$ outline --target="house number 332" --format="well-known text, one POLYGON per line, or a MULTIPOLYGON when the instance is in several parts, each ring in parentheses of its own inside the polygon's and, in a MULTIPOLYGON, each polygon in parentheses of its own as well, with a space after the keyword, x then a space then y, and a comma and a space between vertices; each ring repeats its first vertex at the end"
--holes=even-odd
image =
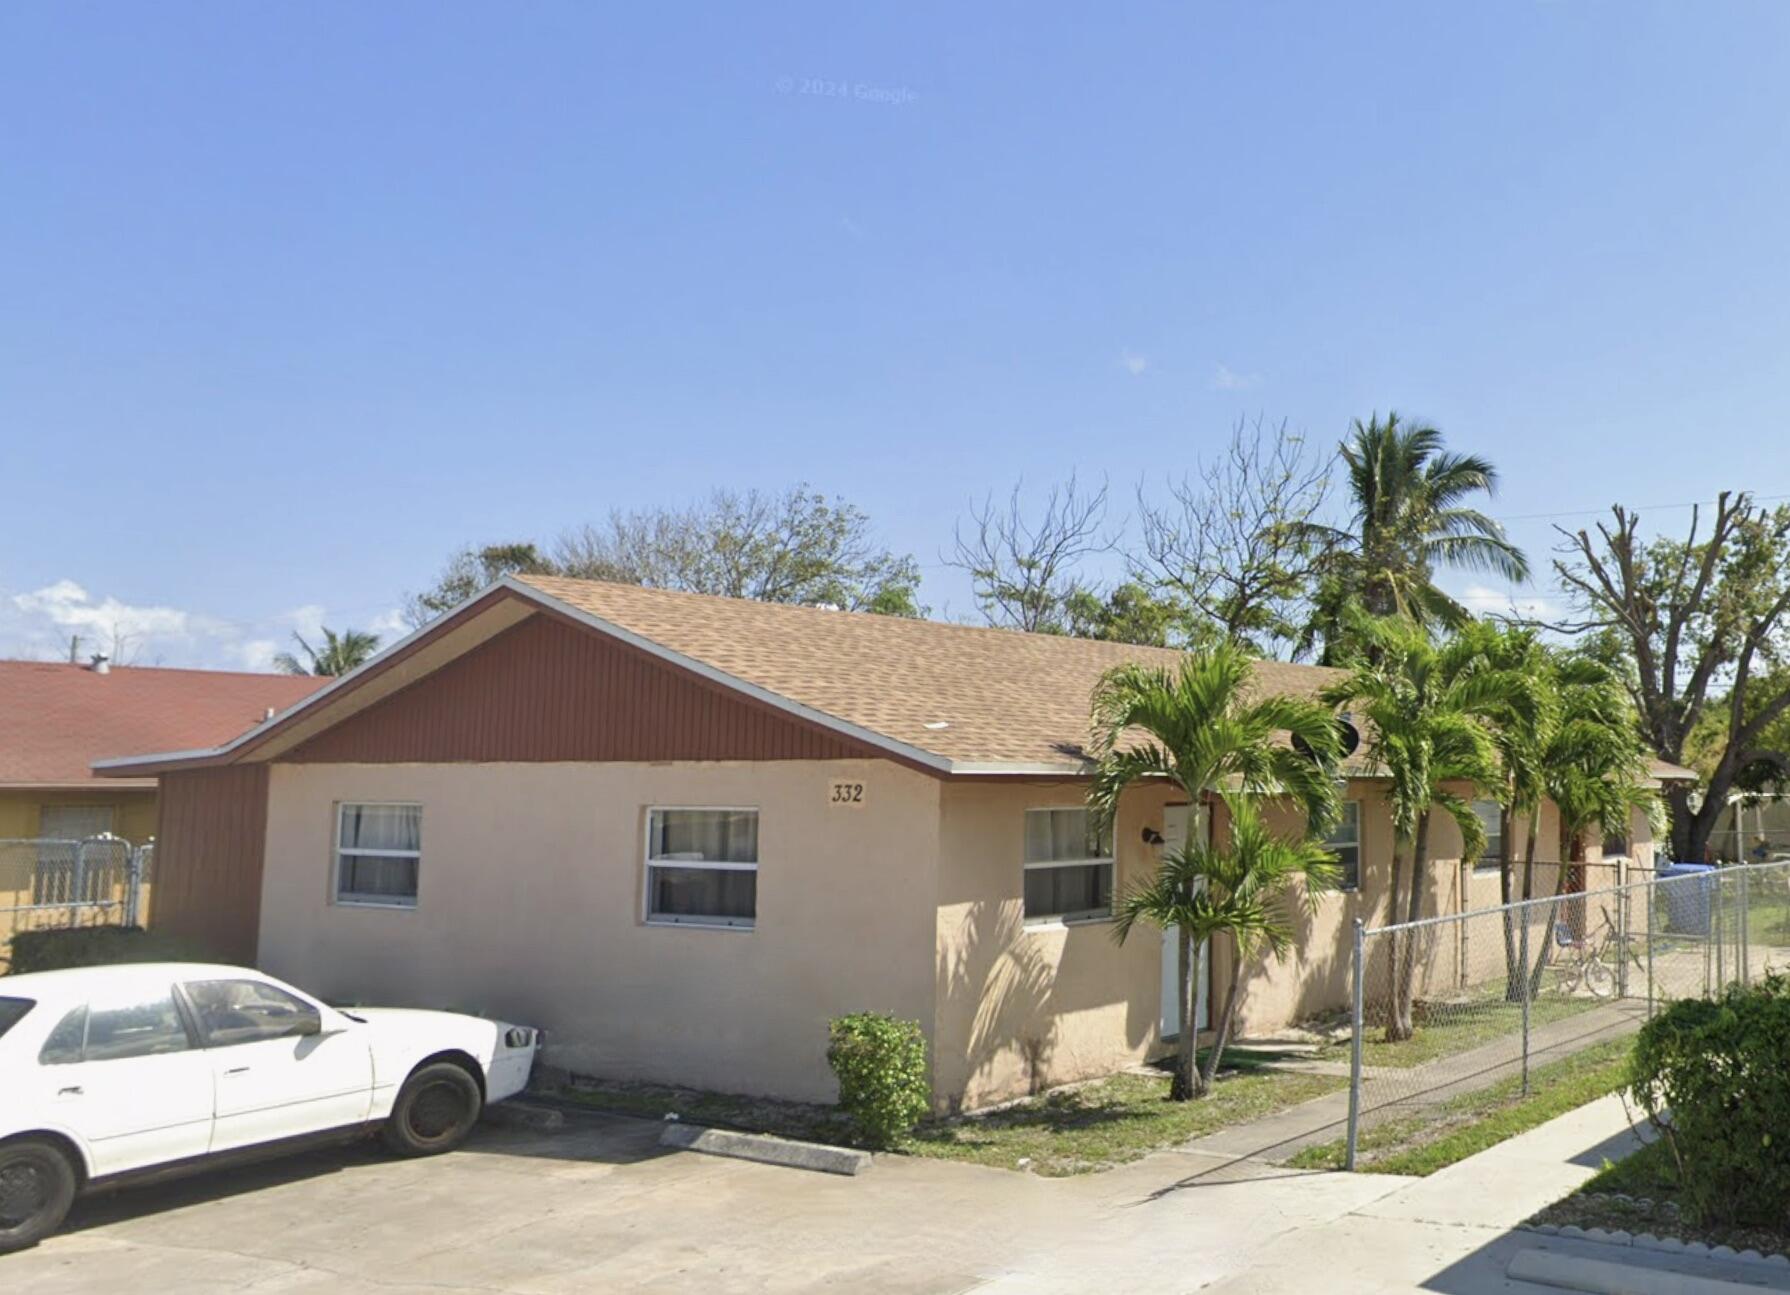
POLYGON ((835 781, 830 783, 829 804, 841 806, 859 807, 864 803, 865 786, 862 782, 848 781, 835 781))

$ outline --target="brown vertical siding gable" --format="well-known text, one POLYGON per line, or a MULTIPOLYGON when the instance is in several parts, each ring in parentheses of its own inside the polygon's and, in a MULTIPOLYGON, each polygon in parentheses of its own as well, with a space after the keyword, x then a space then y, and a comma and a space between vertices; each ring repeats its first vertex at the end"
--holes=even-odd
POLYGON ((256 954, 262 886, 269 776, 267 766, 247 765, 173 772, 161 776, 150 913, 152 930, 191 943, 195 954, 252 964, 256 954))
POLYGON ((631 646, 542 612, 501 633, 462 656, 283 754, 281 761, 343 763, 837 759, 884 756, 887 752, 771 708, 631 646))

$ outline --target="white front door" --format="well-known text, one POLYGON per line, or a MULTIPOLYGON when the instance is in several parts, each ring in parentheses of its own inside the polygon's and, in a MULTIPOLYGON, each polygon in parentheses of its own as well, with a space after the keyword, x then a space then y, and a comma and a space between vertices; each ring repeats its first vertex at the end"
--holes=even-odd
MULTIPOLYGON (((1163 931, 1160 982, 1161 986, 1160 1035, 1165 1040, 1179 1036, 1182 1015, 1179 991, 1179 932, 1171 929, 1163 931)), ((1179 849, 1188 841, 1190 825, 1197 839, 1203 839, 1207 830, 1207 812, 1204 806, 1170 805, 1164 809, 1164 853, 1179 849)), ((1209 1029, 1209 997, 1210 963, 1202 965, 1196 1004, 1196 1030, 1209 1029)))

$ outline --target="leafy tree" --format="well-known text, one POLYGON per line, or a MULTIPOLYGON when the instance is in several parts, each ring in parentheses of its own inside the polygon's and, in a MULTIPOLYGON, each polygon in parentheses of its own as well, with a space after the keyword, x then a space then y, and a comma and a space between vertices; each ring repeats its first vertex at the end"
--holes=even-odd
MULTIPOLYGON (((1154 876, 1134 887, 1119 904, 1114 932, 1121 944, 1140 920, 1164 931, 1177 930, 1197 949, 1204 949, 1215 936, 1230 935, 1237 954, 1236 973, 1231 978, 1212 1043, 1195 1086, 1195 1096, 1210 1092, 1235 1021, 1243 978, 1240 968, 1264 945, 1276 960, 1283 959, 1294 941, 1288 910, 1298 882, 1307 908, 1314 910, 1320 896, 1337 886, 1341 871, 1322 841, 1310 833, 1289 841, 1269 830, 1262 820, 1255 795, 1226 794, 1230 831, 1224 846, 1198 841, 1164 855, 1154 876)), ((1186 1015, 1182 1039, 1192 1039, 1192 1016, 1186 1015)))
POLYGON ((454 554, 433 586, 428 590, 407 596, 404 614, 407 623, 414 629, 423 626, 504 577, 519 574, 554 574, 558 568, 532 542, 512 541, 476 547, 469 546, 454 554))
POLYGON ((810 492, 800 485, 781 493, 717 491, 699 506, 612 513, 603 525, 588 525, 562 536, 549 554, 527 540, 468 548, 454 555, 432 589, 409 597, 406 616, 413 627, 427 623, 497 580, 516 574, 561 575, 724 596, 916 617, 927 611, 918 601, 920 571, 913 558, 879 548, 871 537, 869 518, 853 505, 810 492))
MULTIPOLYGON (((1303 810, 1311 834, 1325 829, 1337 812, 1331 770, 1340 748, 1334 714, 1318 704, 1294 697, 1253 695, 1254 668, 1248 650, 1233 642, 1223 641, 1188 652, 1177 671, 1127 664, 1112 669, 1097 684, 1092 700, 1096 768, 1089 794, 1089 806, 1101 823, 1111 825, 1124 791, 1143 780, 1165 780, 1196 805, 1211 788, 1234 782, 1244 793, 1287 795, 1303 810), (1280 740, 1288 734, 1315 754, 1309 758, 1280 740)), ((1157 878, 1178 906, 1160 909, 1176 926, 1179 946, 1178 993, 1183 1022, 1171 1095, 1177 1101, 1205 1095, 1209 1079, 1195 1068, 1195 996, 1206 951, 1195 925, 1194 875, 1183 865, 1166 865, 1175 876, 1157 878)))
POLYGON ((322 646, 316 648, 296 632, 292 635, 304 656, 303 660, 291 653, 281 653, 275 656, 274 663, 281 671, 293 675, 340 676, 357 668, 371 658, 378 649, 379 639, 375 634, 349 629, 341 634, 324 626, 322 646))
POLYGON ((1104 596, 1090 589, 1078 589, 1066 599, 1063 608, 1066 618, 1064 630, 1070 636, 1150 646, 1164 647, 1180 640, 1185 631, 1186 613, 1182 606, 1158 597, 1138 581, 1128 581, 1117 586, 1104 596))
MULTIPOLYGON (((1400 618, 1358 618, 1347 628, 1362 652, 1349 677, 1325 692, 1327 703, 1350 706, 1366 720, 1371 733, 1368 755, 1390 778, 1389 800, 1395 839, 1389 900, 1391 921, 1414 921, 1422 915, 1429 886, 1431 817, 1438 809, 1453 819, 1462 833, 1464 856, 1475 860, 1486 846, 1485 832, 1468 799, 1450 788, 1464 783, 1475 789, 1496 788, 1501 777, 1492 725, 1514 713, 1523 715, 1536 704, 1532 682, 1525 673, 1489 662, 1477 637, 1465 636, 1437 643, 1420 624, 1400 618)), ((1386 1026, 1387 1039, 1395 1041, 1412 1037, 1416 940, 1394 937, 1395 988, 1393 1009, 1386 1026)))
POLYGON ((1300 621, 1329 539, 1315 521, 1328 496, 1331 463, 1311 455, 1303 438, 1290 432, 1284 422, 1270 429, 1259 417, 1252 426, 1239 422, 1223 455, 1197 466, 1195 476, 1170 485, 1171 503, 1160 507, 1138 493, 1145 551, 1131 563, 1135 577, 1185 607, 1191 639, 1209 633, 1236 639, 1269 656, 1298 638, 1300 621))
POLYGON ((1554 564, 1561 583, 1576 603, 1582 619, 1557 627, 1589 636, 1588 649, 1620 667, 1650 748, 1661 759, 1682 765, 1701 753, 1708 786, 1698 809, 1692 810, 1688 786, 1668 784, 1672 849, 1679 859, 1701 859, 1730 794, 1759 767, 1784 766, 1783 731, 1775 727, 1790 711, 1790 507, 1769 510, 1754 505, 1747 494, 1720 494, 1710 530, 1702 532, 1702 510, 1694 508, 1687 538, 1641 539, 1638 513, 1615 505, 1610 522, 1564 534, 1566 554, 1554 564))
POLYGON ((1405 424, 1396 413, 1354 422, 1352 437, 1340 446, 1352 515, 1346 529, 1312 525, 1306 532, 1307 542, 1323 547, 1313 611, 1299 645, 1303 653, 1322 643, 1324 664, 1337 664, 1348 654, 1346 636, 1358 610, 1375 617, 1400 615, 1427 627, 1456 628, 1471 619, 1466 609, 1433 584, 1437 567, 1490 572, 1512 581, 1526 581, 1530 572, 1524 553, 1506 539, 1500 523, 1465 503, 1476 494, 1494 494, 1498 473, 1487 459, 1445 451, 1441 432, 1425 424, 1405 424))
POLYGON ((554 549, 554 565, 563 575, 754 600, 918 616, 925 612, 916 599, 921 575, 914 559, 876 546, 867 515, 853 505, 798 485, 782 493, 718 490, 697 507, 612 513, 604 526, 588 526, 562 537, 554 549))

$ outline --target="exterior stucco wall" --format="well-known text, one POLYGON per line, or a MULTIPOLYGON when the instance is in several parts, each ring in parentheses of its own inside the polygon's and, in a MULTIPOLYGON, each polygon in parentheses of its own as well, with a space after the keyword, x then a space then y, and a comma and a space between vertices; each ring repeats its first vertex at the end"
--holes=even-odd
MULTIPOLYGON (((1140 926, 1123 947, 1114 942, 1112 922, 1026 924, 1023 914, 1024 811, 1028 809, 1085 804, 1086 783, 949 783, 942 788, 936 965, 935 1091, 945 1106, 972 1108, 1112 1071, 1143 1060, 1159 1047, 1161 938, 1155 928, 1140 926)), ((1163 806, 1172 799, 1167 789, 1148 788, 1126 795, 1114 829, 1117 894, 1154 869, 1158 853, 1141 839, 1145 825, 1161 831, 1163 806)))
MULTIPOLYGON (((1352 991, 1353 923, 1359 917, 1369 929, 1405 919, 1389 911, 1394 830, 1382 785, 1352 780, 1344 796, 1361 801, 1362 853, 1359 888, 1323 896, 1313 914, 1300 910, 1294 922, 1294 947, 1280 963, 1263 953, 1250 961, 1239 1003, 1238 1028, 1241 1033, 1266 1034, 1315 1017, 1348 1010, 1352 991)), ((1431 826, 1431 858, 1421 910, 1424 917, 1493 908, 1501 903, 1499 868, 1463 866, 1461 835, 1451 819, 1437 811, 1431 826)), ((1437 938, 1427 941, 1418 976, 1418 993, 1452 991, 1462 983, 1493 973, 1501 955, 1500 930, 1493 920, 1438 928, 1437 938)), ((1631 857, 1621 866, 1603 858, 1598 840, 1588 840, 1583 889, 1594 891, 1651 876, 1655 849, 1646 814, 1637 812, 1631 828, 1631 857)), ((1536 898, 1554 895, 1559 877, 1559 826, 1554 806, 1543 804, 1539 825, 1533 891, 1536 898)), ((1369 985, 1378 985, 1388 973, 1379 962, 1390 946, 1383 939, 1370 944, 1369 985)), ((1298 817, 1284 805, 1271 811, 1270 821, 1289 833, 1298 831, 1298 817)), ((1521 863, 1514 868, 1513 898, 1521 898, 1521 863)), ((1593 900, 1588 918, 1595 923, 1603 905, 1593 900)), ((1521 854, 1521 837, 1511 845, 1512 854, 1521 854)), ((1229 965, 1226 953, 1219 958, 1221 967, 1229 965)))
POLYGON ((675 1082, 729 1091, 829 1102, 836 1092, 824 1058, 828 1020, 842 1013, 873 1008, 932 1023, 939 783, 882 760, 694 764, 290 764, 272 768, 260 934, 260 960, 266 969, 335 998, 488 1012, 546 1028, 549 1063, 607 1077, 675 1082), (648 806, 757 806, 761 815, 756 927, 749 931, 649 925, 642 920, 644 821, 648 806), (343 907, 331 903, 334 807, 339 801, 414 800, 423 806, 419 900, 415 910, 343 907), (829 805, 828 784, 837 777, 865 782, 865 802, 859 809, 829 805))

